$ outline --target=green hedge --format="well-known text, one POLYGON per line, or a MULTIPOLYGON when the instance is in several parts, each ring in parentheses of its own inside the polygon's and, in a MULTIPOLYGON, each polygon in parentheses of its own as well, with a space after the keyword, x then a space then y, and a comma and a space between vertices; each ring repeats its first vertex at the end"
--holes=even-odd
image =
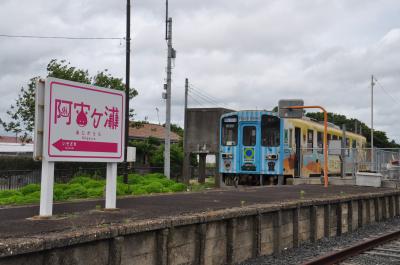
MULTIPOLYGON (((117 181, 117 196, 132 195, 140 195, 154 193, 183 192, 187 190, 186 185, 167 179, 164 175, 157 173, 144 175, 132 174, 128 175, 128 184, 124 184, 122 181, 122 176, 118 176, 117 181)), ((72 199, 95 198, 100 198, 104 196, 105 184, 105 180, 99 180, 93 179, 87 176, 77 176, 66 184, 56 183, 54 186, 54 201, 64 201, 72 199)), ((40 184, 29 184, 18 191, 10 190, 0 191, 0 205, 37 203, 39 202, 40 196, 40 184)))

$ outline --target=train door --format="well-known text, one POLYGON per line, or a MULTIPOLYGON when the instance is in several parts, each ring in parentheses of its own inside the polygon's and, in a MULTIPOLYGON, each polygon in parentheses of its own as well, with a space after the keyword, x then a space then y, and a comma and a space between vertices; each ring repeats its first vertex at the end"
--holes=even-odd
POLYGON ((258 145, 259 147, 258 140, 258 132, 257 128, 256 123, 245 123, 240 125, 241 137, 241 144, 240 149, 241 153, 240 158, 240 168, 243 173, 253 174, 258 173, 259 169, 259 154, 258 145))
POLYGON ((295 127, 295 159, 294 176, 296 177, 300 176, 301 168, 301 128, 295 127))

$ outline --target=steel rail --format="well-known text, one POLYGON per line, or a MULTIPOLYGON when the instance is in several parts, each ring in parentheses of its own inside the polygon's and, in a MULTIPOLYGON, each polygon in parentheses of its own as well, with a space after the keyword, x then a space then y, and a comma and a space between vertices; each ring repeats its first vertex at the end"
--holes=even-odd
POLYGON ((373 248, 386 242, 400 237, 400 230, 395 232, 389 233, 379 237, 364 241, 358 244, 345 249, 333 252, 323 256, 318 257, 310 261, 304 263, 301 265, 332 265, 342 261, 363 252, 373 248))

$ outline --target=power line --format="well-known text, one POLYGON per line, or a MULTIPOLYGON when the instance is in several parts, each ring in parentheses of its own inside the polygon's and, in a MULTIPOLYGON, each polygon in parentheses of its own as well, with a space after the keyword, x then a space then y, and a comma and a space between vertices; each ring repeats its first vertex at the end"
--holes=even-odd
POLYGON ((197 91, 190 89, 189 92, 195 95, 196 95, 196 97, 200 98, 204 101, 208 103, 212 103, 210 104, 214 105, 218 106, 219 104, 215 101, 211 99, 209 99, 206 97, 197 92, 197 91))
POLYGON ((225 104, 219 103, 218 100, 210 95, 203 91, 199 91, 201 90, 196 88, 192 85, 191 84, 190 89, 191 91, 195 93, 199 96, 203 98, 210 103, 218 107, 223 107, 229 109, 234 109, 229 106, 225 104))
POLYGON ((31 35, 16 35, 4 34, 0 34, 0 37, 5 38, 20 38, 39 39, 56 39, 75 40, 123 40, 126 38, 120 37, 82 37, 62 36, 51 36, 31 35))
POLYGON ((400 101, 388 92, 380 83, 376 77, 374 77, 374 79, 376 82, 385 93, 392 99, 395 103, 400 104, 400 101))
POLYGON ((200 102, 194 97, 190 94, 188 94, 189 97, 199 105, 202 106, 204 106, 204 104, 200 102))
POLYGON ((218 102, 215 99, 215 98, 203 91, 194 87, 194 86, 190 84, 190 89, 192 89, 192 90, 197 92, 198 93, 211 100, 215 102, 218 102))
MULTIPOLYGON (((187 94, 198 103, 202 102, 201 105, 208 104, 210 104, 210 103, 209 101, 205 100, 206 99, 200 97, 197 95, 190 93, 187 94)), ((213 106, 215 104, 211 103, 213 106)))

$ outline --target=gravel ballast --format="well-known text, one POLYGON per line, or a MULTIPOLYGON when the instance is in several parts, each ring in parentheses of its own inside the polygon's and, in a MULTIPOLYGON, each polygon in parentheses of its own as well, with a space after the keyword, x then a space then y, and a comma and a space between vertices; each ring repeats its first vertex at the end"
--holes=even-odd
MULTIPOLYGON (((283 250, 280 255, 276 255, 264 256, 248 260, 240 264, 242 265, 254 265, 259 264, 284 265, 301 264, 309 260, 311 260, 319 256, 326 255, 332 252, 343 249, 371 238, 371 237, 376 236, 400 229, 400 218, 397 217, 383 222, 371 224, 363 227, 351 233, 346 233, 339 237, 324 238, 314 243, 303 243, 299 248, 283 250)), ((356 257, 343 264, 388 264, 386 259, 373 258, 370 263, 365 255, 356 257)), ((399 264, 398 260, 397 263, 388 263, 391 264, 399 264)))

